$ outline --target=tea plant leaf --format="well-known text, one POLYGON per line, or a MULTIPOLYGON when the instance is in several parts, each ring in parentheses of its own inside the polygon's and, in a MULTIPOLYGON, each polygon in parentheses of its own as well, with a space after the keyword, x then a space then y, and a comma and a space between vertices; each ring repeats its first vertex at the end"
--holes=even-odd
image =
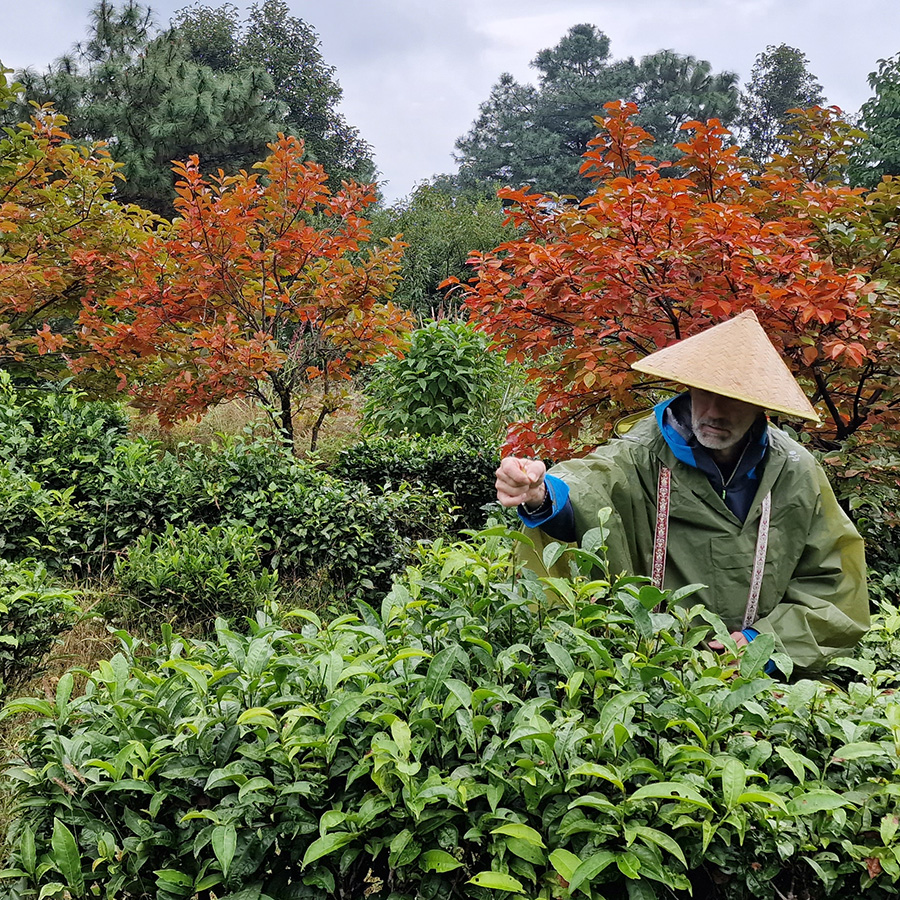
POLYGON ((601 872, 616 860, 616 854, 609 851, 599 851, 580 863, 569 880, 569 892, 573 893, 583 884, 591 882, 601 872))
POLYGON ((863 758, 887 758, 896 760, 897 756, 896 746, 891 742, 876 743, 872 742, 856 742, 847 744, 835 751, 832 757, 832 762, 839 762, 863 758))
POLYGON ((343 700, 329 713, 325 729, 326 739, 340 732, 348 719, 357 713, 360 708, 370 699, 364 694, 351 694, 343 700))
POLYGON ((748 683, 741 685, 728 693, 719 705, 719 710, 723 713, 729 713, 733 712, 752 698, 765 691, 773 689, 773 681, 766 677, 761 679, 756 679, 748 683))
POLYGON ((787 812, 796 815, 807 814, 840 808, 853 805, 835 792, 824 790, 814 790, 794 798, 787 804, 787 812))
POLYGON ((58 818, 54 818, 51 846, 54 866, 64 878, 69 889, 74 896, 79 898, 84 896, 85 886, 84 878, 81 866, 81 857, 77 843, 73 834, 65 824, 58 818))
POLYGON ((744 792, 746 784, 746 771, 743 763, 736 759, 730 758, 724 762, 721 774, 723 799, 727 809, 733 809, 738 803, 740 797, 744 792))
POLYGON ((549 572, 558 561, 568 548, 566 544, 554 542, 547 545, 542 552, 542 560, 545 570, 549 572))
POLYGON ((492 830, 490 834, 498 834, 507 835, 524 841, 537 847, 543 848, 546 846, 539 832, 532 828, 526 825, 518 823, 507 823, 492 830))
POLYGON ((36 848, 34 831, 30 825, 26 824, 22 831, 20 842, 20 856, 22 864, 29 875, 34 875, 37 864, 36 848))
POLYGON ((628 799, 632 801, 651 799, 664 799, 675 800, 692 803, 705 809, 712 810, 711 806, 694 787, 683 783, 673 782, 663 782, 656 784, 648 784, 635 791, 628 799))
POLYGON ((74 678, 71 672, 67 672, 61 676, 57 686, 55 701, 57 714, 60 718, 64 718, 66 707, 71 697, 74 686, 74 678))
POLYGON ((440 873, 445 873, 460 868, 463 864, 448 852, 438 849, 427 851, 420 856, 420 866, 426 871, 434 871, 440 873))
POLYGON ((632 834, 635 837, 640 837, 644 842, 653 844, 667 851, 682 863, 687 870, 688 864, 680 845, 670 836, 656 829, 645 826, 632 826, 626 829, 626 835, 632 834))
POLYGON ((595 763, 584 763, 569 772, 570 777, 583 776, 597 778, 607 781, 624 792, 624 784, 620 776, 612 768, 595 763))
POLYGON ((813 772, 814 776, 818 777, 818 770, 809 760, 791 748, 782 746, 778 746, 775 751, 790 769, 794 776, 800 784, 804 783, 806 774, 804 769, 808 768, 813 772))
POLYGON ((491 890, 500 890, 521 893, 525 893, 524 887, 521 882, 509 875, 497 872, 489 871, 482 871, 467 881, 468 883, 491 890))
POLYGON ((549 854, 549 862, 566 883, 571 882, 573 876, 578 867, 581 863, 581 859, 575 854, 563 848, 557 848, 549 854))
POLYGON ((437 700, 439 692, 452 672, 456 659, 457 647, 449 647, 440 651, 434 656, 429 664, 425 682, 425 691, 430 700, 437 700))
POLYGON ((552 641, 546 643, 546 650, 556 664, 560 671, 567 677, 571 677, 575 670, 575 664, 570 653, 561 645, 552 641))
POLYGON ((390 728, 393 739, 401 756, 405 759, 409 757, 412 743, 410 726, 401 719, 395 719, 391 724, 390 728))
POLYGON ((346 832, 334 832, 318 838, 307 848, 302 861, 302 869, 306 867, 317 860, 343 847, 355 839, 356 835, 346 832))
POLYGON ((775 639, 772 634, 761 633, 756 637, 741 651, 740 666, 740 677, 750 679, 761 673, 775 650, 775 639))
POLYGON ((237 725, 249 725, 254 726, 259 725, 275 731, 279 730, 279 723, 272 711, 264 707, 254 707, 244 711, 237 719, 237 725))
POLYGON ((787 807, 783 799, 777 794, 773 792, 756 790, 752 791, 746 791, 737 798, 736 805, 743 805, 749 803, 763 803, 777 807, 783 811, 787 811, 787 807))
POLYGON ((236 829, 233 823, 227 825, 214 827, 212 833, 212 845, 215 856, 222 868, 223 875, 227 878, 235 854, 237 843, 236 829))

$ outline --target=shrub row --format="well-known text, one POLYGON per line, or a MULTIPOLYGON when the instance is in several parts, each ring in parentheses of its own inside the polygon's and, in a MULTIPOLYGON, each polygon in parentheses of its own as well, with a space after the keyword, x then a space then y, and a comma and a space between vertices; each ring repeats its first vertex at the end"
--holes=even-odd
MULTIPOLYGON (((214 449, 189 444, 164 452, 148 441, 127 439, 120 411, 107 404, 86 403, 74 394, 49 392, 18 394, 5 379, 0 382, 0 423, 6 430, 0 454, 0 552, 7 559, 41 558, 52 568, 75 566, 92 573, 111 568, 116 555, 143 537, 185 527, 249 527, 256 534, 263 564, 290 577, 303 578, 319 573, 347 589, 389 587, 391 573, 401 567, 412 542, 453 530, 450 501, 439 488, 421 479, 409 484, 393 483, 390 492, 334 477, 315 465, 298 461, 275 440, 248 437, 226 440, 214 449)), ((153 542, 150 538, 139 552, 146 558, 153 542)))
POLYGON ((370 437, 340 452, 332 470, 338 478, 363 482, 373 489, 393 489, 404 483, 411 483, 423 488, 435 488, 448 495, 464 527, 478 529, 484 526, 488 514, 483 507, 493 503, 496 507, 495 472, 500 460, 497 449, 471 437, 435 436, 427 437, 415 435, 402 438, 370 437))
MULTIPOLYGON (((729 643, 721 621, 690 608, 690 591, 666 598, 643 579, 535 581, 512 571, 508 539, 494 530, 467 544, 435 544, 385 598, 379 612, 361 603, 359 613, 324 622, 310 612, 294 612, 300 630, 288 630, 262 615, 246 636, 219 621, 211 641, 185 640, 164 629, 162 643, 146 649, 122 633, 122 651, 88 676, 86 691, 76 697, 72 676, 61 679, 55 700, 19 699, 3 713, 37 716, 13 775, 19 787, 6 887, 12 900, 52 896, 221 900, 300 900, 304 898, 609 898, 703 898, 894 896, 900 881, 898 707, 874 663, 848 662, 853 679, 844 691, 826 682, 779 683, 762 672, 774 643, 764 634, 740 655, 709 652, 703 641, 712 632, 729 643)), ((598 528, 571 557, 586 569, 602 563, 603 530, 598 528)))

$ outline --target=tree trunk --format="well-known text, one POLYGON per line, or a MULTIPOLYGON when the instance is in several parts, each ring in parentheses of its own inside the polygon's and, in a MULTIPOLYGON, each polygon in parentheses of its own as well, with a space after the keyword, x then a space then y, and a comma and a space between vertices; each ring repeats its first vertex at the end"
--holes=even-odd
POLYGON ((272 378, 273 388, 280 402, 280 412, 281 432, 286 442, 293 452, 295 452, 293 419, 292 414, 292 391, 287 387, 281 384, 279 379, 272 378))

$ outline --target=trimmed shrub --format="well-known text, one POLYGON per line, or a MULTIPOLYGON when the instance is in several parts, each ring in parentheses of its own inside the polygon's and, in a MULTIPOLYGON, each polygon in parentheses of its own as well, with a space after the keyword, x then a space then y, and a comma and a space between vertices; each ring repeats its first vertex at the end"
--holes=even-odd
POLYGON ((483 507, 492 503, 496 507, 495 471, 499 463, 498 449, 471 438, 405 436, 397 438, 372 437, 341 451, 331 471, 339 478, 362 482, 374 489, 396 489, 405 482, 427 489, 436 489, 446 494, 456 511, 460 528, 482 528, 489 514, 483 507))
POLYGON ((51 580, 42 564, 30 558, 15 564, 0 558, 0 689, 8 691, 37 675, 47 652, 74 623, 80 611, 77 604, 78 592, 62 587, 51 580))
POLYGON ((490 444, 499 444, 509 422, 527 413, 534 406, 525 399, 524 375, 515 367, 509 366, 501 353, 489 348, 490 340, 468 323, 443 319, 426 323, 413 333, 409 347, 402 357, 386 355, 374 364, 372 377, 366 388, 367 399, 364 409, 364 427, 368 433, 436 435, 469 433, 490 444))
POLYGON ((177 529, 169 523, 161 535, 144 534, 115 563, 115 578, 129 600, 127 612, 138 619, 154 623, 167 619, 183 624, 201 624, 209 628, 217 615, 231 620, 250 615, 257 609, 266 607, 274 600, 277 576, 262 569, 256 535, 249 526, 197 526, 190 524, 177 529))
MULTIPOLYGON (((690 604, 690 590, 668 597, 640 578, 536 580, 514 572, 507 536, 494 529, 470 543, 434 544, 376 610, 368 606, 330 622, 298 609, 299 632, 290 632, 262 616, 245 636, 220 621, 210 642, 181 639, 164 629, 161 644, 145 649, 122 633, 122 651, 90 675, 84 695, 74 697, 72 676, 61 678, 55 700, 15 699, 4 710, 36 717, 16 768, 17 816, 9 841, 8 895, 14 900, 69 892, 73 897, 295 900, 332 897, 423 898, 585 897, 704 898, 894 896, 899 880, 897 706, 873 663, 849 662, 859 673, 845 691, 825 682, 778 683, 763 673, 775 641, 763 634, 739 655, 720 621, 690 604), (702 643, 712 632, 733 650, 715 654, 702 643)), ((586 571, 602 564, 603 528, 588 535, 569 558, 586 571)))

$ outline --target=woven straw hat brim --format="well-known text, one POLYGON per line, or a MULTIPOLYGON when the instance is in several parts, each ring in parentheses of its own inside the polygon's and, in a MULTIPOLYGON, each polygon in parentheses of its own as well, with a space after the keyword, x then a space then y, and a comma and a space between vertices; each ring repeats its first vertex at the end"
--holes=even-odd
POLYGON ((782 414, 819 423, 819 416, 760 325, 754 313, 748 310, 738 316, 656 352, 631 365, 637 371, 755 405, 782 414))

